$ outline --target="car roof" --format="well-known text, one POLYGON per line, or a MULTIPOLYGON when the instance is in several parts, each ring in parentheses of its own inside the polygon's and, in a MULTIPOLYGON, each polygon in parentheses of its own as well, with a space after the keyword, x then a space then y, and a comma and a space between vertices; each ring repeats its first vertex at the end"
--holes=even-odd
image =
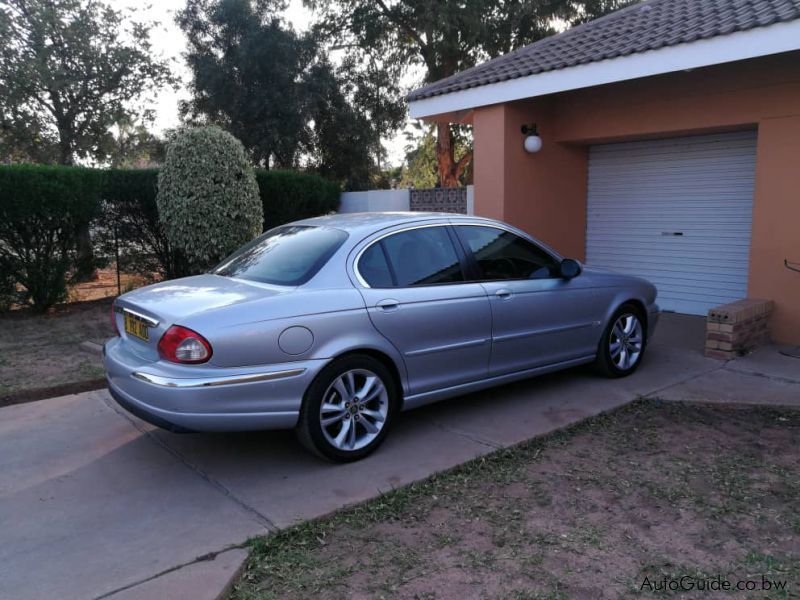
POLYGON ((340 213, 306 219, 294 222, 298 225, 323 226, 335 228, 351 232, 364 233, 376 231, 392 226, 433 220, 452 219, 467 220, 479 222, 484 222, 488 220, 475 217, 469 217, 461 214, 429 212, 363 212, 361 213, 340 213))

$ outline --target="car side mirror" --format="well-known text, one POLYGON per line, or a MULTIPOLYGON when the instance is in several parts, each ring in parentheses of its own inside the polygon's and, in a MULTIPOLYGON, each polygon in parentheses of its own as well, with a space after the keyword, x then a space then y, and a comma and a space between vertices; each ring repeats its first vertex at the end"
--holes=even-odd
POLYGON ((566 258, 560 264, 560 276, 565 279, 571 279, 576 277, 582 273, 582 265, 577 260, 566 258))

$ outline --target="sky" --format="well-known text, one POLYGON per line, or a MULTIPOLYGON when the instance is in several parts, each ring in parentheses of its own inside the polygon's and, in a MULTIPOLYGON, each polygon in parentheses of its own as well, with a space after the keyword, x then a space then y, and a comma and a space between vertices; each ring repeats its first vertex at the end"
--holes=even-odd
MULTIPOLYGON (((186 87, 191 78, 181 56, 186 48, 186 40, 181 30, 174 22, 175 13, 185 7, 185 0, 154 0, 153 4, 143 7, 141 0, 108 0, 110 5, 119 10, 137 8, 137 20, 146 21, 156 21, 161 24, 151 31, 151 41, 154 53, 171 60, 174 72, 181 77, 183 84, 177 91, 167 88, 159 90, 155 100, 155 120, 153 128, 158 133, 179 124, 178 102, 189 97, 186 87)), ((289 6, 284 16, 298 32, 308 29, 313 14, 304 7, 301 0, 290 0, 289 6)), ((404 149, 407 142, 402 131, 398 131, 393 139, 383 141, 388 154, 388 165, 399 166, 405 154, 404 149)))

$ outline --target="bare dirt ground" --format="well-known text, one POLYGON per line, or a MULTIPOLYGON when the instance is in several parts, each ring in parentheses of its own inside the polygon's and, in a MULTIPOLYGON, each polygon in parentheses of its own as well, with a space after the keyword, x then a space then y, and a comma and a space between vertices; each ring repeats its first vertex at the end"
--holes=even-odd
POLYGON ((602 598, 649 597, 800 598, 800 412, 640 402, 555 435, 500 452, 322 520, 302 525, 252 543, 253 550, 245 572, 232 593, 232 598, 602 598))
POLYGON ((142 276, 124 273, 120 274, 119 287, 118 285, 116 271, 112 264, 110 268, 97 270, 97 279, 71 286, 68 291, 68 299, 69 303, 88 301, 118 296, 122 293, 146 285, 149 281, 142 276))
POLYGON ((80 343, 86 341, 101 343, 113 335, 109 317, 110 305, 120 289, 123 293, 150 283, 148 279, 140 275, 122 273, 118 282, 114 265, 97 271, 97 279, 72 286, 68 289, 68 302, 55 307, 43 315, 37 315, 25 307, 16 307, 7 313, 0 315, 0 406, 11 403, 34 400, 93 389, 102 385, 103 371, 99 358, 81 349, 80 343))
POLYGON ((33 314, 24 309, 0 315, 0 399, 24 391, 100 379, 104 375, 99 356, 80 349, 80 343, 88 340, 100 343, 113 335, 110 317, 111 298, 100 300, 61 305, 42 315, 33 314))

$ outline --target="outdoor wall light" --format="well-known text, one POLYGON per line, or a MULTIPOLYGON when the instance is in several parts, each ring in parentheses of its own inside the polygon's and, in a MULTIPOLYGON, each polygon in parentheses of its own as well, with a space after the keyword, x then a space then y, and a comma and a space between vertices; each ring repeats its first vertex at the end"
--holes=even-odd
POLYGON ((538 152, 542 149, 543 143, 541 138, 538 134, 538 129, 536 124, 530 125, 522 125, 521 130, 522 134, 526 136, 524 142, 524 147, 526 152, 533 154, 538 152))

